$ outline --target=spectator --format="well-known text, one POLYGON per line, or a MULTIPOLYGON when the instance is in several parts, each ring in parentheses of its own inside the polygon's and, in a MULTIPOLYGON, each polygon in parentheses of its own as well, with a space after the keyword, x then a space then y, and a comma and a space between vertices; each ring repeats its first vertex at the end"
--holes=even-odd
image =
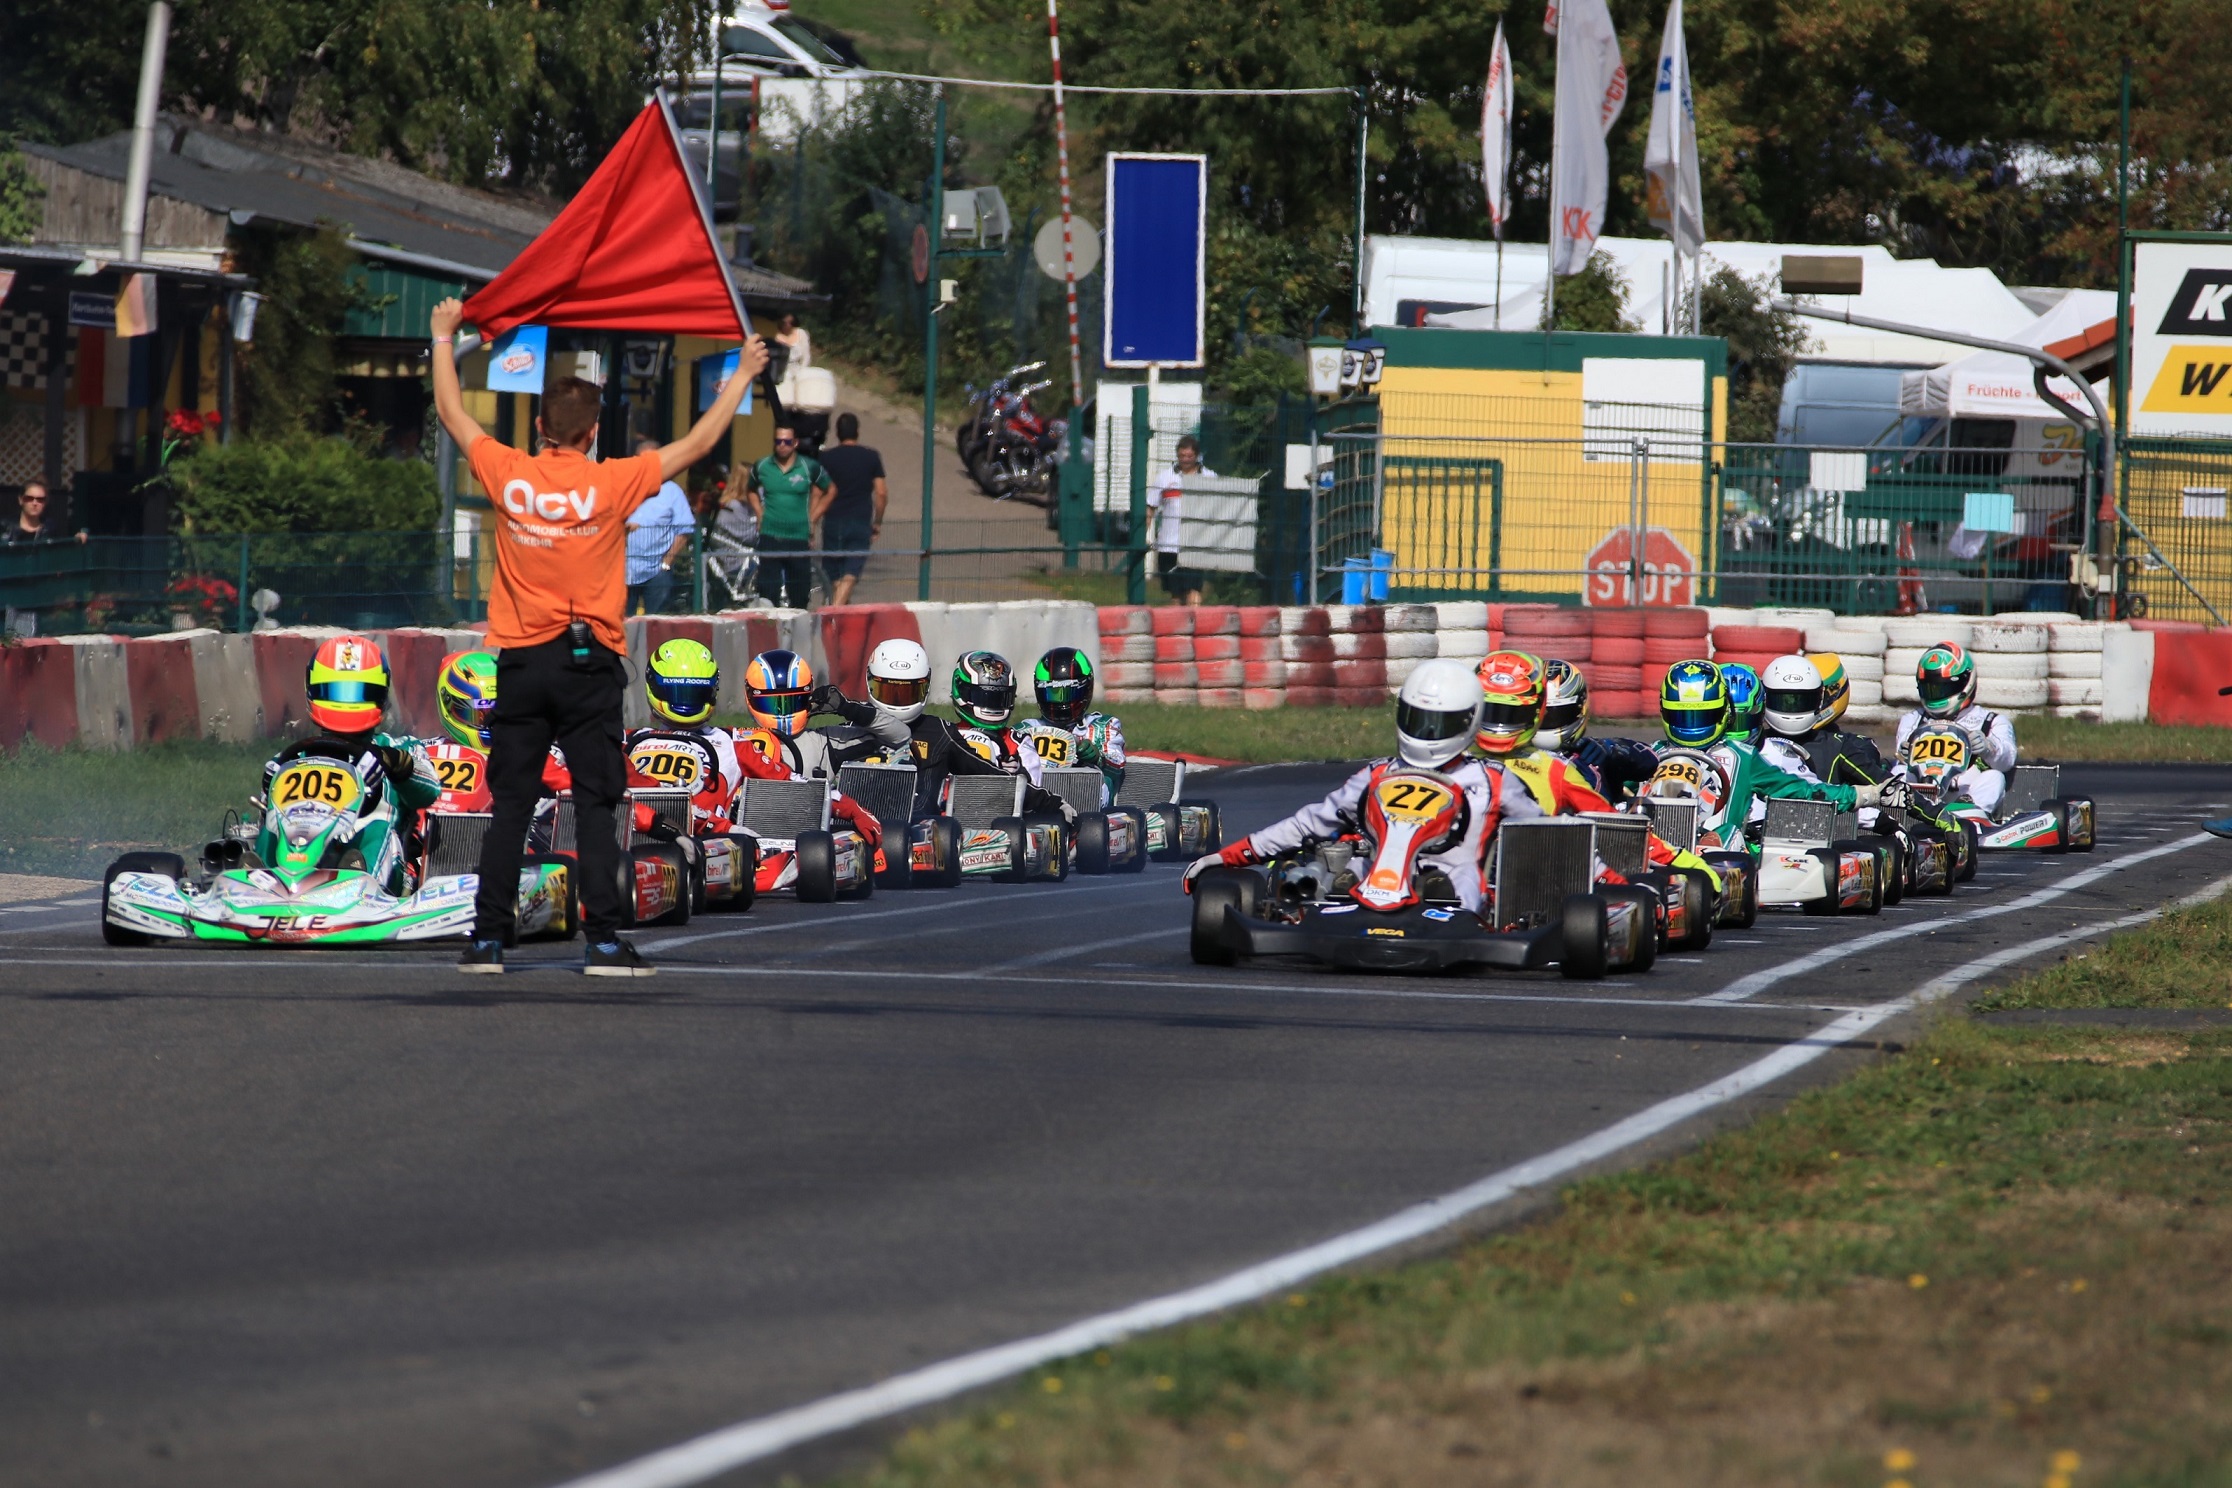
MULTIPOLYGON (((674 565, 686 553, 696 522, 688 500, 678 482, 668 478, 637 510, 627 525, 626 602, 630 614, 663 614, 670 610, 677 583, 674 565)), ((662 447, 658 440, 646 436, 637 438, 635 451, 639 456, 656 452, 662 447)))
MULTIPOLYGON (((19 516, 0 533, 0 546, 29 545, 62 541, 65 535, 49 518, 50 495, 44 482, 32 481, 25 486, 19 498, 19 516)), ((36 636, 37 609, 11 607, 5 609, 4 630, 25 638, 36 636)), ((73 535, 77 544, 88 542, 88 533, 82 529, 73 535)))
POLYGON ((859 444, 859 419, 848 411, 836 419, 837 448, 825 451, 820 460, 832 485, 831 493, 817 501, 812 516, 821 522, 825 574, 831 585, 830 603, 847 604, 867 563, 866 551, 880 532, 888 500, 888 482, 878 450, 859 444))
POLYGON ((829 492, 829 479, 819 463, 799 452, 795 428, 782 424, 776 428, 773 453, 754 464, 744 500, 760 527, 757 591, 773 605, 802 609, 810 607, 811 573, 811 524, 816 498, 829 492))
POLYGON ((1202 599, 1203 576, 1196 571, 1179 568, 1182 492, 1189 478, 1200 476, 1214 478, 1215 472, 1202 466, 1198 438, 1188 433, 1177 442, 1175 462, 1157 477, 1149 493, 1148 510, 1156 532, 1157 566, 1167 595, 1185 605, 1198 605, 1202 599))
POLYGON ((812 365, 810 334, 799 325, 795 314, 786 313, 780 318, 778 330, 772 340, 787 349, 786 371, 806 368, 812 365))

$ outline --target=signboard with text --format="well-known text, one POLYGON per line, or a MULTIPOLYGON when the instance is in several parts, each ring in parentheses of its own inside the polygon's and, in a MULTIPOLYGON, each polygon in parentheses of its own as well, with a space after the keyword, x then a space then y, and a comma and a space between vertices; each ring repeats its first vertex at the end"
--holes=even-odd
POLYGON ((2133 433, 2232 436, 2232 240, 2220 242, 2141 242, 2133 245, 2131 379, 2131 424, 2133 433))

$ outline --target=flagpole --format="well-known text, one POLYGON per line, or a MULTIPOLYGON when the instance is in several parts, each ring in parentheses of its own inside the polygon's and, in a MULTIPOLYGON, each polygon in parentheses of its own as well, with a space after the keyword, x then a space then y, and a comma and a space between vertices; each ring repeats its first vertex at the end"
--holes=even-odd
POLYGON ((1072 385, 1071 418, 1074 425, 1082 404, 1082 362, 1073 235, 1072 195, 1066 132, 1066 115, 1061 57, 1059 45, 1057 0, 1046 0, 1052 68, 1052 97, 1057 148, 1060 199, 1063 269, 1069 341, 1069 360, 1072 385))
POLYGON ((1571 29, 1561 16, 1553 53, 1552 123, 1553 139, 1549 225, 1542 329, 1547 333, 1555 327, 1555 280, 1557 276, 1557 248, 1560 217, 1559 183, 1561 178, 1557 103, 1559 85, 1564 73, 1563 53, 1566 47, 1566 36, 1571 29))

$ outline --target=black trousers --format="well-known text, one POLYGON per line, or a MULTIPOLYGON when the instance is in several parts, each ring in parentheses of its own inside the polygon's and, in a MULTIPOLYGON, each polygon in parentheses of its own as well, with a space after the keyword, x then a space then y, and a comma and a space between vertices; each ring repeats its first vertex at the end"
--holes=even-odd
POLYGON ((776 605, 802 609, 808 607, 812 578, 812 561, 808 548, 809 540, 770 538, 763 534, 759 543, 760 566, 755 586, 760 595, 776 605))
POLYGON ((627 672, 623 657, 593 644, 586 667, 574 664, 570 641, 563 635, 539 646, 505 649, 498 657, 498 691, 488 764, 494 816, 483 843, 474 938, 511 940, 515 926, 518 877, 526 836, 542 787, 542 776, 550 745, 558 743, 571 773, 583 920, 592 943, 612 940, 622 920, 621 867, 614 815, 625 789, 622 704, 627 672))

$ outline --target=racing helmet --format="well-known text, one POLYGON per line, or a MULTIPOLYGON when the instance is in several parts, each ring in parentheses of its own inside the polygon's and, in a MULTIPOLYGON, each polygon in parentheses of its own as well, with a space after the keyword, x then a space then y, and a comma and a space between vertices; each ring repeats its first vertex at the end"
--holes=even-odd
POLYGON ((955 710, 963 721, 987 729, 1003 729, 1013 716, 1017 687, 1014 671, 1005 658, 991 651, 977 650, 966 653, 957 661, 951 677, 951 688, 955 710))
POLYGON ((1545 663, 1541 720, 1534 742, 1538 748, 1562 754, 1576 750, 1586 737, 1589 720, 1589 691, 1586 679, 1580 670, 1564 660, 1550 659, 1545 663))
MULTIPOLYGON (((1463 753, 1479 726, 1484 693, 1479 677, 1459 659, 1423 660, 1402 685, 1397 699, 1396 728, 1399 755, 1405 764, 1428 769, 1444 767, 1463 753)), ((1533 673, 1539 680, 1539 665, 1533 673)))
POLYGON ((485 751, 492 747, 491 724, 497 696, 497 665, 495 656, 487 651, 473 650, 452 653, 441 661, 437 683, 437 698, 443 726, 452 739, 461 745, 485 751))
POLYGON ((1758 673, 1746 664, 1724 663, 1719 665, 1729 692, 1729 718, 1725 733, 1728 738, 1746 742, 1755 741, 1760 731, 1764 700, 1764 691, 1758 673))
POLYGON ((1034 675, 1034 688, 1042 717, 1060 727, 1073 728, 1082 721, 1091 709, 1095 688, 1095 673, 1090 659, 1076 647, 1060 646, 1049 650, 1038 662, 1034 675))
POLYGON ((335 734, 359 734, 375 729, 381 718, 390 688, 390 672, 379 646, 363 635, 351 634, 331 638, 319 646, 306 671, 305 687, 310 717, 319 727, 335 734))
POLYGON ((1800 739, 1812 733, 1821 723, 1825 682, 1817 666, 1805 656, 1785 655, 1770 662, 1762 676, 1764 726, 1770 734, 1787 739, 1800 739))
POLYGON ((1474 673, 1483 699, 1474 741, 1486 754, 1500 756, 1523 754, 1535 739, 1540 724, 1544 692, 1544 662, 1532 654, 1510 650, 1491 653, 1479 663, 1474 673))
POLYGON ((1834 653, 1808 653, 1806 659, 1812 662, 1821 675, 1823 683, 1822 709, 1815 727, 1819 729, 1829 728, 1844 716, 1850 701, 1850 682, 1840 657, 1834 653))
POLYGON ((881 712, 903 723, 911 723, 921 716, 928 702, 930 683, 930 659, 921 643, 908 639, 889 639, 878 644, 869 657, 867 668, 867 687, 869 698, 881 712))
POLYGON ((1706 659, 1677 662, 1668 668, 1660 689, 1660 715, 1667 739, 1676 745, 1703 749, 1719 741, 1726 733, 1731 711, 1729 687, 1722 670, 1706 659))
POLYGON ((695 639, 677 638, 664 642, 652 654, 646 667, 645 687, 651 712, 665 722, 685 726, 704 724, 713 714, 718 692, 718 667, 710 649, 695 639))
POLYGON ((1931 717, 1958 718, 1973 703, 1977 688, 1977 677, 1973 661, 1963 647, 1952 643, 1941 643, 1924 652, 1917 667, 1917 687, 1923 711, 1931 717))
POLYGON ((786 649, 772 649, 756 655, 747 665, 744 681, 747 707, 757 726, 783 738, 795 736, 805 731, 811 716, 810 700, 814 679, 807 660, 786 649))

